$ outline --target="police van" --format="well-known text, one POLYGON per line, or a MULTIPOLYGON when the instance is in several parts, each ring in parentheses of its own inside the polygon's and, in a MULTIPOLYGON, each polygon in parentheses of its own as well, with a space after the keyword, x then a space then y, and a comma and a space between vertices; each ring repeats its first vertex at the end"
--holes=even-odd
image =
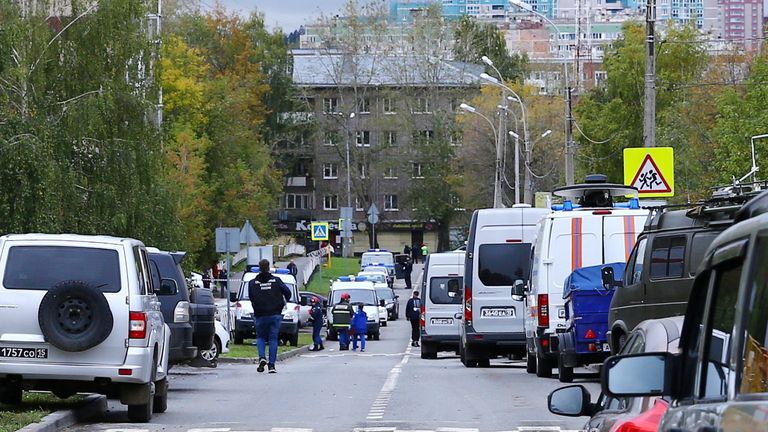
MULTIPOLYGON (((508 208, 484 209, 476 210, 472 216, 465 258, 463 300, 462 304, 463 320, 460 326, 460 337, 459 354, 465 367, 489 366, 490 359, 500 355, 516 354, 521 357, 525 353, 524 308, 523 298, 513 299, 510 288, 517 282, 523 284, 529 277, 531 247, 536 237, 536 225, 542 217, 549 213, 548 209, 532 208, 524 203, 508 208)), ((426 276, 422 283, 427 281, 426 276)))
POLYGON ((550 377, 559 357, 557 333, 566 331, 563 291, 565 279, 576 269, 608 263, 626 262, 644 225, 648 215, 648 210, 640 208, 636 188, 608 183, 605 175, 592 175, 587 177, 586 183, 557 189, 552 193, 565 199, 562 205, 553 206, 553 211, 544 218, 539 225, 536 243, 532 252, 533 258, 529 289, 513 290, 515 294, 525 294, 527 302, 526 323, 527 371, 541 377, 550 377), (614 203, 618 197, 635 196, 626 203, 614 203))
POLYGON ((327 340, 338 340, 338 333, 333 327, 333 319, 332 308, 341 301, 341 295, 345 293, 350 295, 350 303, 356 312, 358 304, 363 304, 363 309, 367 315, 367 336, 376 340, 380 340, 380 328, 381 326, 380 307, 384 306, 378 297, 373 282, 364 277, 342 276, 333 282, 328 296, 327 315, 327 340))
POLYGON ((425 272, 420 289, 422 301, 420 324, 421 330, 421 359, 436 359, 439 351, 458 351, 460 328, 462 313, 462 290, 464 273, 465 251, 453 251, 455 252, 435 253, 427 256, 425 264, 425 272))
POLYGON ((394 255, 389 251, 385 249, 369 249, 362 254, 360 262, 361 266, 361 271, 366 271, 366 268, 370 266, 379 266, 384 267, 387 271, 388 284, 392 288, 395 276, 395 266, 394 255))
MULTIPOLYGON (((304 325, 300 320, 300 298, 298 292, 296 280, 288 269, 272 269, 272 275, 284 282, 291 291, 291 298, 285 305, 282 312, 282 319, 279 331, 279 340, 284 341, 293 346, 298 346, 298 336, 300 327, 304 325)), ((234 319, 234 344, 242 344, 245 338, 255 337, 255 325, 253 319, 253 308, 249 298, 248 283, 258 275, 258 267, 254 267, 244 274, 238 293, 232 299, 236 301, 234 319)))

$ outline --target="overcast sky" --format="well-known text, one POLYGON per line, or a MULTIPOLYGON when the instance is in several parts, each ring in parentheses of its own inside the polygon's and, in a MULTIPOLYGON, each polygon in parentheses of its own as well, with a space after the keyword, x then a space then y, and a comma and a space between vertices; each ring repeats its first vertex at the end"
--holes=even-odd
POLYGON ((266 23, 270 28, 281 27, 285 33, 289 33, 304 24, 312 21, 322 14, 330 15, 335 13, 345 4, 347 0, 221 0, 228 9, 243 12, 247 15, 256 8, 265 14, 266 23))

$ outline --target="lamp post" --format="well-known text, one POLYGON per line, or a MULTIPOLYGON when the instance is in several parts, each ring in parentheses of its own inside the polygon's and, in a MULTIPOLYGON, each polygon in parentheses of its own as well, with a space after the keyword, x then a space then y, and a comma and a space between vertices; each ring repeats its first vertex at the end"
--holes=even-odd
MULTIPOLYGON (((349 123, 349 121, 355 118, 355 113, 351 112, 345 120, 346 125, 345 128, 347 132, 346 147, 346 184, 347 206, 351 208, 351 184, 350 161, 350 144, 352 133, 349 123)), ((343 257, 352 257, 352 238, 345 236, 343 239, 343 257)), ((340 116, 344 116, 344 113, 339 113, 340 116)))
MULTIPOLYGON (((572 116, 571 89, 569 85, 568 70, 565 57, 563 61, 564 87, 565 93, 565 170, 566 184, 570 185, 574 183, 574 171, 573 144, 572 140, 573 128, 572 124, 573 120, 572 116)), ((525 3, 521 0, 508 0, 511 4, 520 8, 545 20, 555 29, 558 34, 558 40, 561 33, 559 27, 547 17, 532 8, 529 4, 525 3)))
POLYGON ((514 182, 515 192, 515 204, 520 204, 520 189, 519 156, 519 135, 513 131, 508 131, 509 135, 513 137, 515 141, 515 155, 514 164, 515 178, 514 182))
POLYGON ((484 119, 490 126, 493 132, 495 144, 497 150, 496 169, 494 187, 494 197, 493 208, 499 208, 503 207, 503 203, 501 201, 501 184, 500 159, 498 156, 500 147, 499 143, 498 132, 492 121, 485 115, 477 111, 477 109, 465 103, 461 103, 460 109, 477 115, 484 119))

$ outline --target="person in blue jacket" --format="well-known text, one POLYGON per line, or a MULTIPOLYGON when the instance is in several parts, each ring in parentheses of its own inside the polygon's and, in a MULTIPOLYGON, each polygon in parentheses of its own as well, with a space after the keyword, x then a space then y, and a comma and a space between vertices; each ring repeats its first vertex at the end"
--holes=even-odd
POLYGON ((364 310, 363 304, 358 304, 357 310, 353 316, 351 326, 353 333, 352 337, 353 347, 353 351, 357 350, 358 340, 360 340, 361 352, 365 352, 365 348, 368 317, 364 310))
POLYGON ((324 349, 322 338, 320 334, 323 326, 323 316, 322 305, 317 297, 312 297, 312 306, 310 312, 310 318, 312 322, 313 334, 313 346, 308 350, 313 351, 320 351, 324 349))

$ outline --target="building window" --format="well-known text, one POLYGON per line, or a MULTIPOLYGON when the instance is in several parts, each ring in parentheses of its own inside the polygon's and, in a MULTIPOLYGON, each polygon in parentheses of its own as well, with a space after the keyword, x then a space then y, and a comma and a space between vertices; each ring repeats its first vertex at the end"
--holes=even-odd
POLYGON ((607 72, 603 71, 596 71, 595 74, 595 84, 599 86, 603 84, 607 78, 607 72))
POLYGON ((362 114, 366 114, 370 113, 370 99, 366 97, 362 98, 359 98, 357 102, 357 108, 358 112, 362 114))
POLYGON ((356 145, 359 147, 370 147, 370 131, 364 130, 366 131, 357 131, 356 134, 356 145))
POLYGON ((285 209, 309 209, 310 196, 307 194, 285 194, 285 209))
POLYGON ((430 144, 434 137, 434 131, 430 130, 422 130, 420 131, 414 131, 413 136, 413 140, 414 144, 430 144))
POLYGON ((358 171, 360 174, 360 179, 364 179, 369 175, 370 171, 370 165, 367 163, 358 163, 358 171))
POLYGON ((416 99, 416 103, 414 108, 413 113, 430 113, 430 106, 429 99, 425 97, 419 97, 416 99))
POLYGON ((325 131, 323 143, 326 146, 334 146, 338 144, 339 140, 339 136, 337 132, 335 131, 325 131))
POLYGON ((386 168, 384 174, 384 178, 387 179, 397 179, 397 172, 396 167, 392 166, 386 168))
POLYGON ((384 203, 384 207, 385 211, 398 211, 398 204, 397 195, 385 195, 384 203))
POLYGON ((366 211, 365 205, 366 206, 370 201, 370 197, 367 195, 361 196, 363 197, 357 196, 355 198, 355 211, 360 211, 358 212, 366 211))
POLYGON ((382 110, 384 114, 396 114, 396 108, 394 100, 391 98, 383 98, 382 101, 382 110))
POLYGON ((423 167, 421 163, 413 163, 412 166, 412 178, 424 178, 423 175, 422 169, 423 167))
POLYGON ((324 163, 323 166, 323 178, 326 179, 337 179, 338 177, 338 167, 336 163, 324 163))
POLYGON ((335 114, 339 111, 338 110, 337 98, 324 98, 323 112, 327 114, 335 114))
POLYGON ((395 131, 386 131, 384 135, 384 142, 389 146, 397 146, 397 132, 395 131))
POLYGON ((338 209, 338 195, 325 195, 324 198, 324 210, 334 210, 338 209))

